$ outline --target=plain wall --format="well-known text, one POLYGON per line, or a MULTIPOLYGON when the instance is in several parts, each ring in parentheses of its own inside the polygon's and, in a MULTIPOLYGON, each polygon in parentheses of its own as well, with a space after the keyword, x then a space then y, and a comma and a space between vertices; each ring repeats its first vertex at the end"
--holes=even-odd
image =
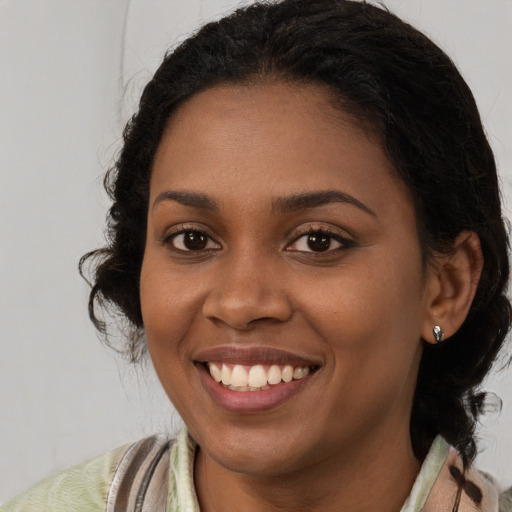
MULTIPOLYGON (((82 254, 103 244, 102 231, 107 201, 101 187, 101 177, 118 149, 121 130, 140 94, 140 89, 155 70, 165 50, 203 22, 219 16, 239 2, 224 0, 131 0, 22 0, 0 0, 0 207, 1 211, 0 236, 0 503, 32 483, 60 469, 141 436, 166 429, 176 431, 181 422, 158 385, 150 367, 136 371, 100 343, 87 317, 87 286, 78 275, 77 264, 82 254)), ((497 157, 505 198, 506 212, 509 216, 512 194, 512 65, 511 50, 512 2, 508 0, 386 0, 385 5, 433 37, 456 62, 475 93, 489 137, 497 157)), ((512 483, 512 387, 510 375, 504 372, 490 378, 486 387, 497 392, 504 400, 503 412, 485 420, 480 466, 495 474, 502 482, 512 483)))

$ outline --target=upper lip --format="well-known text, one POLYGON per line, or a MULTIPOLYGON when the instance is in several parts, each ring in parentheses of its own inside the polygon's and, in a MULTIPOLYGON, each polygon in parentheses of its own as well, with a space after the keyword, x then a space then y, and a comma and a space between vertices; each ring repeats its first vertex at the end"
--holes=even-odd
POLYGON ((321 366, 321 362, 316 358, 308 358, 286 351, 269 347, 260 346, 258 347, 242 347, 229 345, 210 348, 199 351, 193 359, 196 363, 217 362, 222 362, 232 364, 252 365, 257 364, 275 364, 299 366, 321 366))

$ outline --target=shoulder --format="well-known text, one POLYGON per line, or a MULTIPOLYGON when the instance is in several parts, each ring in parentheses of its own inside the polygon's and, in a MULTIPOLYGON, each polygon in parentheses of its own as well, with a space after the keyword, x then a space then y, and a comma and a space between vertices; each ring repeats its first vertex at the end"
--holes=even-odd
POLYGON ((451 448, 425 504, 423 512, 431 512, 442 510, 446 503, 454 503, 458 488, 462 488, 459 510, 461 512, 472 512, 476 511, 487 512, 512 512, 512 488, 506 491, 488 474, 472 468, 464 472, 460 458, 455 450, 451 448))
POLYGON ((127 444, 92 459, 84 463, 69 468, 39 482, 20 495, 8 502, 1 508, 1 512, 8 512, 50 510, 57 512, 73 510, 104 511, 111 482, 116 470, 123 458, 134 444, 127 444))
POLYGON ((499 512, 512 512, 512 486, 500 494, 500 505, 499 512))

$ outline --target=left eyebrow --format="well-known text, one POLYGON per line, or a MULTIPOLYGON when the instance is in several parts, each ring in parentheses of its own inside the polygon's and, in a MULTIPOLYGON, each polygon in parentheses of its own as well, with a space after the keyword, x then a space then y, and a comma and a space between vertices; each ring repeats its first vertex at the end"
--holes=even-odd
POLYGON ((302 193, 274 199, 272 203, 272 210, 281 213, 288 213, 315 208, 334 202, 347 203, 357 207, 373 217, 377 216, 375 212, 363 203, 351 195, 337 190, 322 191, 307 193, 302 193))

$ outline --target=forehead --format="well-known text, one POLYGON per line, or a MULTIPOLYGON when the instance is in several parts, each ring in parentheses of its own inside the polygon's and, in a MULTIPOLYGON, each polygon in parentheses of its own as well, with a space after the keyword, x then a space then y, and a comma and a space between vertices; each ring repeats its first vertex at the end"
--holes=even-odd
POLYGON ((402 201, 409 202, 409 194, 404 184, 395 177, 395 172, 380 143, 361 129, 350 116, 333 106, 333 99, 328 90, 322 86, 273 83, 253 85, 226 85, 209 89, 194 96, 178 108, 169 121, 155 156, 151 187, 152 199, 165 188, 193 190, 221 196, 235 192, 241 196, 255 200, 312 190, 340 189, 361 199, 383 202, 380 198, 394 196, 393 203, 401 196, 402 201))

